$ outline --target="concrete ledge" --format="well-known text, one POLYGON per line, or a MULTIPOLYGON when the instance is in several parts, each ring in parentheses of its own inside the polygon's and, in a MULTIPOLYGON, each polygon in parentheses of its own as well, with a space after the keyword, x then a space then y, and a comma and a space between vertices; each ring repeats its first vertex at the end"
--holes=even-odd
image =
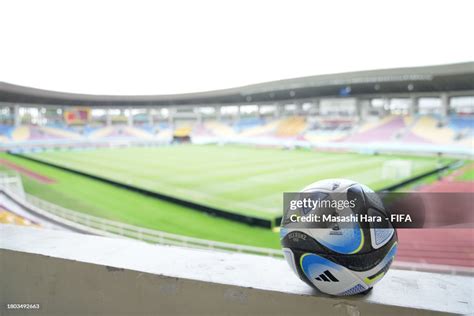
POLYGON ((453 276, 419 272, 393 270, 366 296, 335 298, 317 293, 297 278, 283 260, 253 255, 224 253, 167 246, 156 246, 136 241, 6 225, 0 225, 0 315, 17 315, 31 312, 37 315, 75 315, 100 314, 127 315, 131 314, 220 315, 248 314, 263 315, 383 315, 407 314, 414 315, 441 314, 473 314, 473 278, 464 276, 453 276), (29 311, 5 310, 6 303, 40 303, 40 310, 29 311))

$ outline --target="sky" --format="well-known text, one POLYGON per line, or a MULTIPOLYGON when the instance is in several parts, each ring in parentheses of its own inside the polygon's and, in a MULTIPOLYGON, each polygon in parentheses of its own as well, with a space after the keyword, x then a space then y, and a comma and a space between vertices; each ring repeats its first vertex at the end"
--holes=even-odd
POLYGON ((97 94, 166 94, 195 92, 227 88, 268 81, 312 75, 384 68, 415 66, 474 61, 474 48, 472 16, 474 0, 425 1, 421 0, 293 1, 264 0, 174 1, 116 0, 43 1, 0 0, 0 81, 56 91, 97 94))

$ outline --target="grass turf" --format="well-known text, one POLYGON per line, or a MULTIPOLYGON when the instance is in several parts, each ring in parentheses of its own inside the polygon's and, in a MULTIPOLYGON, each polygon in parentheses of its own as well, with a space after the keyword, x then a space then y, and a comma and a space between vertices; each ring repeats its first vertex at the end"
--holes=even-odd
POLYGON ((105 149, 80 151, 59 151, 30 154, 34 158, 120 182, 183 199, 249 216, 271 219, 281 216, 282 192, 298 191, 306 185, 318 180, 328 178, 348 178, 365 184, 376 190, 395 183, 401 180, 382 179, 382 170, 385 162, 395 159, 403 159, 412 161, 413 175, 422 173, 437 167, 438 163, 436 159, 428 157, 405 157, 385 155, 364 155, 352 153, 337 154, 300 150, 290 151, 234 146, 203 146, 182 145, 154 148, 105 149))
POLYGON ((1 157, 41 174, 47 175, 57 181, 52 184, 44 184, 26 176, 22 176, 23 185, 27 192, 43 199, 70 209, 105 218, 135 225, 164 231, 177 234, 238 244, 243 244, 261 247, 279 248, 279 242, 277 233, 265 228, 254 227, 236 222, 207 215, 207 214, 166 202, 95 180, 69 172, 6 154, 0 153, 1 157))
POLYGON ((471 162, 468 166, 467 170, 457 177, 456 176, 456 180, 463 181, 474 181, 474 163, 471 162))
MULTIPOLYGON (((382 169, 385 162, 394 159, 412 160, 413 175, 425 172, 438 166, 439 162, 435 158, 385 155, 364 155, 352 153, 327 153, 304 150, 289 151, 236 146, 203 146, 181 145, 155 148, 143 148, 55 151, 30 154, 35 158, 159 192, 240 213, 270 219, 281 215, 282 192, 297 191, 308 184, 324 178, 349 178, 366 184, 377 190, 401 180, 381 179, 382 169)), ((2 155, 9 160, 56 180, 54 184, 43 184, 23 176, 26 190, 30 193, 68 208, 111 219, 137 225, 189 236, 234 243, 274 248, 278 248, 278 235, 267 229, 258 228, 207 215, 187 208, 148 197, 95 180, 17 157, 2 155)))

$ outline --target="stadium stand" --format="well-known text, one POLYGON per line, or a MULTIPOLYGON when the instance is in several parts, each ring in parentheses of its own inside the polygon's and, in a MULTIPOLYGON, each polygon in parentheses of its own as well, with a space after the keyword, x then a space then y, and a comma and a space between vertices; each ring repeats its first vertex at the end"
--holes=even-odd
POLYGON ((180 127, 174 130, 174 136, 179 137, 181 137, 190 136, 192 131, 192 127, 187 126, 183 127, 180 127))
POLYGON ((319 118, 310 123, 308 121, 308 126, 304 134, 304 139, 314 143, 336 142, 341 140, 348 136, 354 130, 357 125, 352 119, 335 118, 319 118))
POLYGON ((209 136, 213 136, 213 133, 208 129, 207 129, 205 125, 201 123, 196 123, 192 128, 192 135, 195 136, 202 137, 209 136))
MULTIPOLYGON (((304 140, 313 143, 368 143, 389 141, 410 144, 436 144, 472 148, 474 136, 474 117, 450 115, 445 125, 439 117, 432 115, 388 115, 382 118, 370 117, 360 124, 350 119, 325 117, 320 117, 310 123, 309 119, 299 116, 293 116, 282 119, 270 119, 264 120, 258 117, 241 119, 235 122, 220 120, 209 120, 202 123, 190 122, 183 126, 175 129, 174 133, 185 134, 195 137, 208 137, 227 138, 236 136, 250 138, 267 137, 304 140)), ((69 126, 65 124, 55 124, 43 126, 33 125, 21 125, 17 127, 6 125, 0 125, 0 142, 5 144, 18 142, 39 141, 53 141, 66 140, 70 141, 120 139, 152 140, 169 139, 173 133, 168 122, 160 122, 155 124, 96 126, 87 125, 79 126, 69 126)))
POLYGON ((154 135, 158 131, 159 127, 158 125, 154 125, 150 124, 146 123, 148 124, 138 124, 133 127, 143 130, 149 134, 154 135))
POLYGON ((12 140, 17 141, 19 142, 28 140, 30 137, 30 130, 28 126, 21 126, 14 128, 14 129, 11 134, 11 136, 12 140))
POLYGON ((153 138, 153 134, 143 129, 138 128, 129 126, 127 126, 123 128, 123 133, 128 136, 133 137, 145 139, 151 139, 153 138))
POLYGON ((344 131, 352 130, 356 125, 356 123, 354 119, 341 118, 330 118, 320 117, 309 128, 311 130, 315 129, 319 130, 344 131))
POLYGON ((3 135, 0 135, 0 143, 7 143, 11 140, 9 138, 3 135))
POLYGON ((235 131, 230 124, 226 124, 223 122, 214 121, 211 121, 204 123, 205 128, 213 135, 216 136, 226 137, 233 136, 237 133, 235 131))
POLYGON ((434 117, 430 116, 421 116, 410 130, 414 135, 433 143, 442 144, 449 144, 455 142, 455 131, 447 126, 442 126, 440 121, 434 117))
POLYGON ((398 116, 390 116, 378 123, 371 125, 367 126, 363 126, 359 131, 348 137, 344 139, 344 141, 351 142, 359 142, 368 143, 372 142, 379 141, 395 140, 397 135, 398 135, 403 131, 406 126, 404 121, 402 117, 398 116))
MULTIPOLYGON (((365 143, 390 141, 411 144, 431 144, 452 145, 471 148, 474 137, 474 118, 469 116, 450 116, 447 124, 443 124, 441 119, 432 115, 408 115, 402 116, 388 115, 381 118, 368 118, 362 125, 348 119, 320 118, 310 123, 302 116, 294 116, 283 119, 270 119, 266 121, 260 118, 245 118, 234 123, 230 121, 209 120, 202 123, 188 123, 184 126, 175 129, 175 133, 201 137, 221 137, 225 138, 237 136, 244 137, 266 137, 302 139, 314 143, 338 142, 343 143, 365 143)), ((6 125, 0 125, 0 143, 37 141, 72 140, 130 139, 147 140, 170 138, 172 134, 169 123, 161 122, 153 125, 149 124, 131 126, 127 125, 93 126, 88 125, 80 126, 54 125, 43 126, 31 125, 21 125, 17 127, 6 125)))
POLYGON ((115 132, 116 135, 116 129, 113 127, 101 127, 103 128, 98 128, 93 130, 88 133, 88 137, 92 139, 96 139, 108 137, 112 136, 115 132))
POLYGON ((0 206, 0 224, 12 224, 24 226, 32 226, 39 227, 40 225, 36 223, 34 223, 29 220, 11 212, 5 209, 4 207, 0 206))
POLYGON ((28 127, 29 131, 29 136, 28 140, 34 140, 32 141, 38 140, 42 140, 55 139, 62 138, 54 134, 49 133, 39 126, 30 126, 28 127))
POLYGON ((51 135, 52 137, 56 137, 68 139, 80 139, 81 135, 68 129, 62 127, 54 126, 44 126, 40 129, 47 135, 51 135))
POLYGON ((337 131, 313 130, 314 131, 309 131, 305 133, 304 138, 309 141, 315 143, 331 142, 340 140, 347 136, 347 133, 341 131, 337 131))
POLYGON ((12 126, 8 125, 0 125, 0 142, 7 142, 11 139, 11 135, 13 128, 12 126))
POLYGON ((253 128, 265 124, 265 122, 263 119, 255 117, 251 117, 249 118, 244 118, 237 121, 234 125, 234 130, 238 133, 239 133, 250 128, 253 128))
POLYGON ((164 129, 166 130, 161 130, 157 132, 156 137, 158 139, 168 139, 172 137, 172 133, 173 134, 171 129, 164 129))
POLYGON ((276 130, 280 122, 279 120, 273 120, 275 121, 268 122, 262 125, 249 128, 240 133, 240 136, 250 137, 267 136, 272 135, 276 130))
POLYGON ((279 122, 276 132, 276 136, 281 137, 295 137, 300 134, 305 130, 307 126, 306 121, 304 117, 299 117, 294 116, 296 117, 291 117, 283 120, 279 122))
POLYGON ((384 125, 394 119, 394 116, 389 115, 381 119, 373 119, 360 126, 357 131, 358 133, 362 133, 373 130, 374 129, 384 125))
POLYGON ((92 134, 92 135, 98 130, 104 128, 101 126, 96 126, 84 125, 82 129, 82 133, 83 135, 88 137, 89 136, 92 134))
POLYGON ((456 134, 455 138, 458 140, 461 145, 466 146, 472 146, 472 141, 474 137, 474 116, 457 116, 451 115, 449 119, 449 127, 454 130, 456 134))
POLYGON ((474 132, 474 117, 453 116, 451 116, 450 119, 450 126, 454 129, 459 131, 468 130, 471 132, 474 132))

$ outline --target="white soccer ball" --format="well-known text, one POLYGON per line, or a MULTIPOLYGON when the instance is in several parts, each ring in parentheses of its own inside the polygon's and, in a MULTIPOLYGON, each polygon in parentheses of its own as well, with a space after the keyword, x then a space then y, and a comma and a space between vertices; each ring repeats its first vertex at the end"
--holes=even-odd
POLYGON ((316 182, 304 188, 301 193, 315 197, 324 207, 298 210, 300 216, 316 216, 339 219, 338 223, 324 223, 313 226, 290 221, 288 216, 283 218, 280 232, 281 242, 285 257, 293 271, 304 281, 310 285, 327 294, 341 296, 368 292, 387 272, 395 256, 397 249, 397 233, 389 221, 379 222, 370 222, 370 218, 386 218, 387 214, 382 202, 375 192, 366 186, 350 180, 342 179, 330 179, 316 182), (341 207, 334 207, 342 199, 346 203, 340 203, 341 207), (348 221, 357 217, 357 221, 348 221), (340 221, 347 218, 348 222, 340 221), (364 217, 365 221, 359 220, 364 217))

